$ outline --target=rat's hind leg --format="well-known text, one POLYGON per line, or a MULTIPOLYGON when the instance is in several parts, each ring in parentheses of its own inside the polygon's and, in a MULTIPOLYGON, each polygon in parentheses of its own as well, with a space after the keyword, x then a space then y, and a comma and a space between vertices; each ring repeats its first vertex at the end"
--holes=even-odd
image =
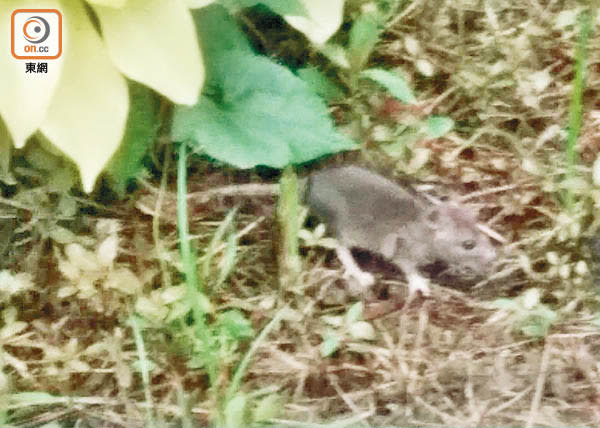
POLYGON ((351 294, 356 295, 362 294, 368 291, 368 288, 375 283, 375 279, 371 273, 363 271, 357 264, 352 255, 350 250, 346 247, 339 244, 336 248, 336 253, 345 270, 345 276, 348 276, 354 279, 354 281, 349 281, 349 290, 351 294), (355 282, 359 282, 357 287, 355 282))

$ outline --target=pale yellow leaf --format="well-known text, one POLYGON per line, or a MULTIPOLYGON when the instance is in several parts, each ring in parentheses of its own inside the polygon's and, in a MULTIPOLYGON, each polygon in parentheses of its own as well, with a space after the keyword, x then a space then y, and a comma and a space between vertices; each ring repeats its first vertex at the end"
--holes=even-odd
POLYGON ((350 325, 348 330, 350 335, 353 339, 360 340, 374 340, 376 336, 375 331, 373 327, 370 323, 363 321, 359 321, 350 325))
POLYGON ((557 252, 553 251, 550 251, 546 253, 546 258, 548 262, 552 265, 558 265, 560 262, 560 258, 557 252))
POLYGON ((95 5, 105 6, 115 8, 121 8, 126 4, 127 0, 87 0, 88 3, 95 5))
POLYGON ((592 180, 595 186, 600 186, 600 156, 597 156, 597 157, 593 164, 592 171, 592 180))
POLYGON ((547 87, 551 84, 553 80, 548 68, 540 71, 535 72, 529 75, 529 79, 534 90, 538 93, 545 91, 547 87))
POLYGON ((185 3, 188 8, 193 9, 199 8, 207 6, 215 1, 216 0, 185 0, 185 3))
POLYGON ((109 219, 105 218, 103 219, 99 219, 96 225, 96 233, 99 237, 103 237, 107 235, 113 235, 118 234, 121 229, 121 225, 119 221, 115 219, 109 219))
POLYGON ((418 40, 413 37, 407 34, 404 38, 404 45, 409 54, 415 56, 420 53, 421 49, 418 40))
POLYGON ((78 351, 79 347, 79 343, 77 338, 71 338, 66 344, 63 349, 68 353, 72 355, 76 354, 78 351))
POLYGON ((412 152, 412 158, 409 163, 408 168, 409 172, 415 172, 422 168, 428 161, 430 157, 430 150, 427 148, 415 148, 412 152))
POLYGON ((535 288, 534 288, 527 290, 522 296, 523 307, 527 309, 531 309, 535 306, 539 304, 540 300, 540 293, 539 289, 535 288))
POLYGON ((432 63, 424 59, 418 59, 415 64, 418 71, 422 74, 427 77, 430 77, 434 75, 435 71, 435 69, 432 63))
POLYGON ((77 282, 77 286, 79 290, 78 296, 82 299, 87 299, 97 294, 97 290, 94 284, 97 279, 98 279, 96 275, 85 275, 77 282))
POLYGON ((64 259, 60 259, 58 265, 59 271, 68 279, 72 281, 76 281, 80 277, 81 273, 78 267, 69 261, 64 259))
POLYGON ((554 27, 557 29, 562 29, 566 27, 573 26, 576 24, 578 14, 580 13, 580 8, 575 8, 573 9, 560 11, 559 13, 553 16, 554 20, 554 27))
POLYGON ((581 276, 585 276, 589 273, 589 269, 586 262, 582 260, 581 260, 576 263, 574 270, 577 275, 581 276))
POLYGON ((63 298, 69 297, 76 294, 78 292, 78 288, 76 286, 72 285, 68 285, 60 288, 57 293, 57 297, 60 299, 65 299, 63 298))
POLYGON ((110 288, 115 289, 127 294, 134 294, 141 289, 142 285, 136 275, 127 268, 121 268, 114 271, 109 272, 107 276, 106 282, 104 284, 105 288, 110 288))
POLYGON ((0 339, 5 340, 9 338, 17 335, 21 332, 27 328, 27 323, 22 321, 16 321, 7 325, 0 330, 0 339))
POLYGON ((65 248, 65 253, 72 264, 78 268, 83 271, 94 271, 99 269, 100 267, 97 260, 96 255, 79 244, 74 243, 68 244, 65 248))
POLYGON ((81 173, 84 191, 90 192, 93 188, 95 180, 119 145, 123 136, 129 105, 128 92, 125 80, 111 62, 102 41, 88 19, 82 3, 78 2, 68 2, 63 6, 64 24, 67 35, 63 38, 64 50, 64 59, 63 72, 51 104, 48 110, 48 115, 41 127, 42 132, 61 150, 77 164, 81 173))
POLYGON ((150 319, 160 321, 164 319, 168 314, 168 308, 148 298, 144 297, 139 297, 136 302, 135 308, 138 313, 143 316, 150 319))
POLYGON ((336 44, 329 43, 319 47, 320 52, 324 55, 336 65, 339 67, 347 69, 350 67, 350 64, 347 57, 345 49, 341 46, 336 44))
MULTIPOLYGON (((25 73, 25 63, 31 60, 16 60, 11 53, 10 30, 11 14, 15 9, 32 8, 39 8, 60 9, 60 2, 56 0, 27 1, 23 0, 17 1, 0 1, 0 21, 2 25, 2 31, 0 31, 0 86, 0 114, 13 138, 14 143, 17 148, 23 147, 27 138, 39 128, 45 118, 54 95, 63 65, 64 53, 60 58, 53 60, 48 60, 48 73, 25 73)), ((66 35, 63 27, 63 41, 66 35)))
POLYGON ((162 290, 160 295, 162 301, 166 304, 170 304, 179 300, 183 299, 186 294, 186 287, 182 285, 183 286, 172 286, 162 290))
POLYGON ((100 21, 104 37, 112 60, 125 75, 146 85, 161 93, 176 103, 190 105, 194 105, 197 101, 204 78, 204 71, 196 33, 191 14, 182 0, 129 0, 125 7, 118 9, 99 6, 94 7, 100 21))
POLYGON ((4 395, 9 393, 11 385, 11 384, 8 377, 4 372, 0 371, 0 394, 4 395))
POLYGON ((32 275, 28 273, 22 273, 12 274, 9 270, 0 271, 0 292, 5 293, 10 296, 10 295, 25 291, 34 287, 34 284, 32 280, 32 275))
POLYGON ((287 15, 283 18, 292 26, 303 33, 310 41, 318 45, 325 43, 338 29, 342 22, 344 1, 342 0, 332 0, 328 1, 316 0, 300 0, 308 12, 308 16, 295 16, 287 15))
POLYGON ((70 371, 75 372, 87 372, 91 371, 91 368, 86 362, 76 359, 68 362, 68 367, 70 371))
POLYGON ((133 374, 130 367, 126 364, 118 362, 115 366, 115 370, 116 378, 118 383, 121 388, 125 389, 129 388, 132 384, 133 380, 133 374))
POLYGON ((10 307, 4 309, 2 312, 2 318, 5 324, 10 324, 16 321, 18 314, 18 313, 17 309, 13 306, 8 306, 10 307))
POLYGON ((97 260, 102 266, 107 267, 112 266, 117 256, 119 247, 119 240, 118 235, 111 235, 102 241, 98 247, 96 251, 97 260))

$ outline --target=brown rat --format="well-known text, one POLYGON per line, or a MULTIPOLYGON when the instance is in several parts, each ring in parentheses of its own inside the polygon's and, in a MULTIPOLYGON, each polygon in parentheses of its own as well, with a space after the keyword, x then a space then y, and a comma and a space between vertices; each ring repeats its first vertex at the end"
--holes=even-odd
POLYGON ((327 225, 339 243, 337 253, 347 272, 359 282, 362 291, 375 282, 372 275, 361 270, 353 259, 350 249, 358 247, 380 254, 397 266, 406 274, 411 295, 419 289, 424 295, 429 293, 428 280, 418 273, 418 266, 437 259, 445 262, 454 269, 480 275, 485 273, 496 258, 496 252, 488 238, 478 229, 475 217, 467 207, 449 202, 441 202, 437 204, 410 192, 399 185, 371 171, 355 166, 346 166, 322 170, 312 174, 309 178, 306 193, 306 203, 327 225))
MULTIPOLYGON (((310 208, 329 228, 330 232, 338 241, 337 254, 347 273, 357 281, 360 287, 350 290, 357 294, 365 292, 375 279, 370 273, 362 271, 356 263, 351 253, 351 248, 362 248, 381 255, 401 269, 406 276, 411 294, 419 290, 424 294, 429 294, 428 280, 419 274, 418 266, 437 260, 445 261, 452 270, 484 275, 496 257, 496 251, 467 206, 451 202, 436 202, 409 190, 374 172, 356 166, 331 167, 313 173, 309 176, 304 198, 310 208)), ((257 184, 235 185, 207 190, 190 196, 205 201, 216 195, 245 196, 275 195, 280 191, 277 184, 257 184)))

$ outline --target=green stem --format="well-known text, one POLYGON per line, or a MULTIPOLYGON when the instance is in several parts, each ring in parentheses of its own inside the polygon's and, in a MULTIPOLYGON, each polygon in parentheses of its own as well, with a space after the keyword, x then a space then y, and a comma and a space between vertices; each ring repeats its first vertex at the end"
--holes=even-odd
MULTIPOLYGON (((579 15, 580 35, 575 57, 575 75, 573 81, 573 88, 569 112, 570 112, 567 145, 567 179, 570 183, 576 174, 575 165, 577 160, 576 145, 577 139, 581 128, 582 118, 582 98, 585 85, 586 57, 586 52, 588 40, 591 29, 591 13, 584 11, 579 15)), ((566 197, 566 205, 569 212, 572 213, 574 208, 575 196, 572 190, 568 187, 566 197)))

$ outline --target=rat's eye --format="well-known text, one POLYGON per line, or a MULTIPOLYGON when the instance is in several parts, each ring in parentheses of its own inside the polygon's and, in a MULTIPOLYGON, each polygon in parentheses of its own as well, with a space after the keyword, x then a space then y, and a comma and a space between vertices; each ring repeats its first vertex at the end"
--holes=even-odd
POLYGON ((462 242, 462 247, 466 250, 471 250, 475 248, 476 244, 475 240, 466 240, 462 242))

